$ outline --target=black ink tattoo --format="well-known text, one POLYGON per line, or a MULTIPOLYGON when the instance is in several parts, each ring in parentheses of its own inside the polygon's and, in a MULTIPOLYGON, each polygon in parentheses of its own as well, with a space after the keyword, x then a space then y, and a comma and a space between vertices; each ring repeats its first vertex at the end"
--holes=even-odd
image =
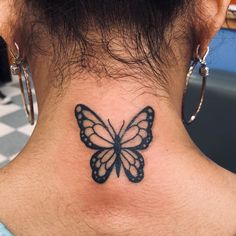
POLYGON ((86 106, 81 104, 76 106, 75 110, 75 114, 80 130, 81 139, 86 146, 91 149, 98 150, 93 155, 90 161, 90 165, 92 170, 92 178, 98 183, 102 184, 108 179, 114 167, 118 178, 120 175, 121 168, 122 166, 126 175, 131 182, 136 183, 140 182, 144 177, 144 161, 143 157, 139 151, 147 148, 152 141, 153 138, 152 133, 152 129, 155 113, 151 107, 146 107, 133 118, 126 128, 124 120, 119 132, 116 132, 110 121, 106 125, 98 115, 86 106))

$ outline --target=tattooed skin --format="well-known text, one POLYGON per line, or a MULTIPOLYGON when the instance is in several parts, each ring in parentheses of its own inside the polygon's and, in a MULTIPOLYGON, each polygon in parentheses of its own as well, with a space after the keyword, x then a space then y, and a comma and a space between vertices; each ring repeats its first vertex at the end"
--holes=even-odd
POLYGON ((144 179, 144 159, 140 151, 146 149, 147 149, 153 138, 152 133, 152 129, 155 113, 151 107, 147 106, 134 117, 126 127, 125 120, 117 133, 109 120, 105 123, 97 114, 85 105, 80 104, 75 107, 75 114, 80 130, 80 136, 82 141, 88 148, 96 150, 96 151, 91 158, 90 163, 92 171, 92 178, 98 183, 102 184, 108 179, 113 169, 115 169, 118 178, 120 176, 121 168, 123 168, 124 172, 129 180, 134 183, 138 183, 144 179))

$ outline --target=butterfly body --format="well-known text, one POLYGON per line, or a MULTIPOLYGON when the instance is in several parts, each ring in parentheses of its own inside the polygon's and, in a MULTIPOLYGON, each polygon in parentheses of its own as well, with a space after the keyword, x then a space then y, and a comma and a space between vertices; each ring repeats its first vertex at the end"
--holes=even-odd
POLYGON ((117 177, 120 177, 121 163, 120 157, 118 156, 116 160, 115 165, 117 177))
POLYGON ((144 177, 144 160, 142 155, 139 151, 147 148, 153 139, 151 130, 154 119, 154 110, 150 107, 146 107, 133 118, 125 129, 125 120, 118 133, 114 128, 108 119, 108 124, 105 124, 99 116, 86 106, 79 104, 75 110, 75 114, 80 130, 80 135, 81 139, 88 148, 97 150, 96 151, 91 158, 90 163, 92 171, 92 178, 98 183, 102 184, 108 179, 113 169, 115 169, 117 177, 120 177, 121 169, 123 169, 125 174, 131 182, 136 183, 140 182, 144 177))
POLYGON ((121 161, 120 157, 121 151, 120 138, 117 134, 114 141, 114 149, 116 153, 117 159, 116 157, 115 165, 117 177, 121 176, 120 175, 121 165, 121 161))

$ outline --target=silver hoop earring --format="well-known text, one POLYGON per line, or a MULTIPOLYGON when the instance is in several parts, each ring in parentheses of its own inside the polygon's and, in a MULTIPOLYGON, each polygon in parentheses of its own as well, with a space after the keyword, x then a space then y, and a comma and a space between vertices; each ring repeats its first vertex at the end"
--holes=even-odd
POLYGON ((200 49, 200 45, 197 46, 197 47, 195 59, 192 60, 186 79, 186 84, 183 96, 182 111, 182 119, 184 123, 188 125, 194 122, 196 119, 202 107, 204 101, 207 79, 209 76, 209 69, 207 66, 207 64, 206 59, 209 53, 209 46, 204 56, 202 58, 199 53, 200 49), (191 115, 190 119, 187 119, 185 115, 185 101, 190 80, 194 70, 199 63, 200 63, 200 66, 199 73, 202 78, 202 84, 200 94, 200 98, 199 102, 196 107, 194 111, 193 115, 191 115))
POLYGON ((13 61, 10 67, 12 75, 18 76, 19 82, 19 86, 21 91, 23 106, 24 104, 24 109, 29 122, 32 125, 34 125, 35 119, 33 101, 32 91, 30 77, 31 79, 31 74, 28 65, 20 55, 20 51, 19 47, 17 43, 15 43, 16 50, 16 54, 10 49, 11 54, 13 58, 13 61))

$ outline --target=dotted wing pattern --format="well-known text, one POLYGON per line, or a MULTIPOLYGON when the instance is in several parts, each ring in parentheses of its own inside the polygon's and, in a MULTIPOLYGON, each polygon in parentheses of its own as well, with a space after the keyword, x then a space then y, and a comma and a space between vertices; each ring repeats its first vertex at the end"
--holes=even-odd
POLYGON ((126 175, 130 181, 134 183, 138 183, 143 180, 144 176, 144 161, 143 157, 139 152, 134 150, 125 149, 121 151, 121 155, 122 165, 124 169, 126 175))
POLYGON ((126 148, 132 150, 143 150, 147 148, 152 141, 153 137, 152 132, 152 128, 155 116, 155 112, 152 108, 148 106, 135 116, 124 131, 122 135, 121 136, 121 144, 122 148, 126 148))
POLYGON ((109 149, 111 150, 101 150, 95 153, 92 157, 90 163, 90 165, 92 169, 92 176, 94 180, 98 183, 103 183, 107 180, 111 173, 114 167, 117 156, 117 155, 113 149, 109 149))
POLYGON ((109 130, 101 118, 100 119, 96 113, 95 113, 85 105, 78 105, 75 110, 75 115, 80 129, 80 133, 81 139, 87 147, 98 150, 102 149, 106 149, 113 148, 114 144, 114 138, 109 130))

